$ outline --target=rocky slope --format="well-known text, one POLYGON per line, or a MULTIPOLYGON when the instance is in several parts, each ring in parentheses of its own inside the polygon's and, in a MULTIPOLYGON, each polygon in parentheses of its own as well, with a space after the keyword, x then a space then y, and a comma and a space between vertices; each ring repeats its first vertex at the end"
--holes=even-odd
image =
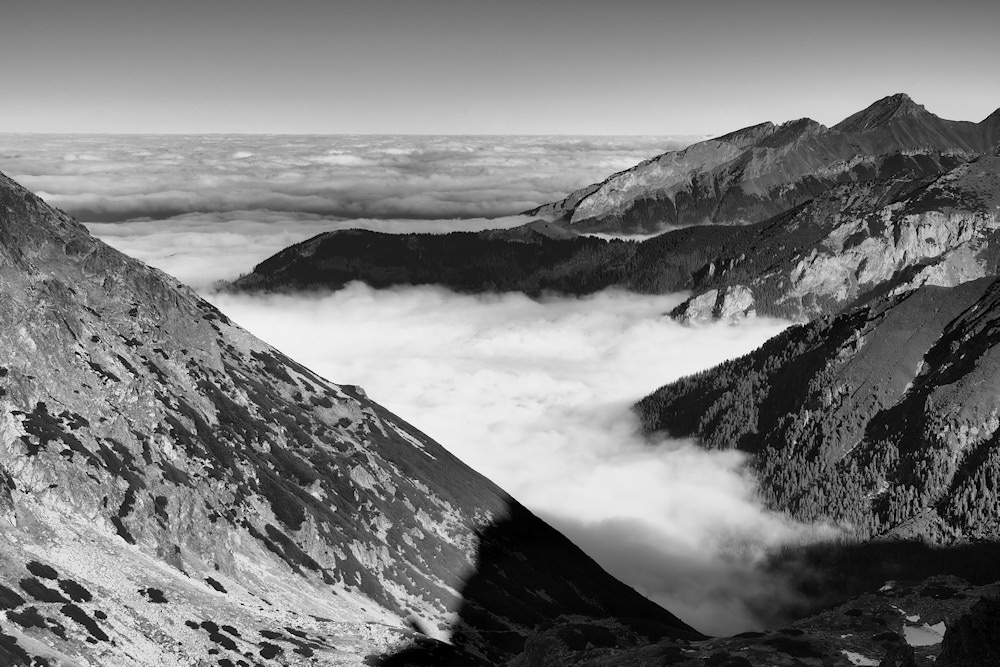
POLYGON ((360 231, 329 232, 282 251, 233 284, 233 289, 258 290, 336 289, 355 279, 380 287, 402 284, 437 284, 465 292, 520 291, 534 296, 548 290, 580 295, 613 286, 647 294, 691 290, 695 295, 674 313, 685 320, 736 319, 753 313, 804 320, 887 294, 899 293, 923 284, 954 285, 996 272, 1000 253, 1000 158, 989 156, 961 165, 944 174, 924 179, 889 179, 837 185, 805 204, 765 222, 742 226, 698 226, 667 233, 642 242, 610 241, 576 235, 554 223, 537 222, 513 230, 441 235, 391 235, 360 231))
POLYGON ((628 643, 628 630, 611 621, 598 623, 582 619, 567 619, 566 623, 543 630, 530 639, 523 654, 509 664, 513 667, 645 667, 651 665, 669 665, 677 667, 760 667, 764 665, 834 667, 989 667, 996 664, 996 652, 999 584, 976 586, 951 576, 937 576, 917 582, 887 582, 881 589, 852 598, 845 603, 775 631, 753 632, 702 642, 656 642, 637 647, 628 643))
POLYGON ((0 665, 179 665, 359 664, 419 636, 451 641, 465 662, 495 663, 518 653, 531 629, 562 614, 639 619, 658 635, 698 638, 692 629, 608 575, 571 543, 420 432, 366 398, 359 388, 332 384, 251 336, 176 281, 105 246, 68 217, 0 175, 0 524, 0 665))
POLYGON ((804 520, 838 523, 858 537, 914 537, 944 544, 964 539, 1000 540, 1000 504, 996 490, 1000 476, 1000 449, 997 445, 1000 397, 995 380, 1000 367, 1000 280, 985 277, 953 288, 926 287, 788 330, 751 354, 659 389, 636 405, 646 427, 679 436, 696 436, 710 448, 738 448, 750 453, 766 502, 804 520))
POLYGON ((680 225, 752 223, 765 220, 811 199, 837 184, 892 178, 916 178, 938 174, 979 156, 997 153, 996 113, 980 123, 944 120, 932 114, 902 93, 882 99, 830 128, 805 118, 777 125, 768 122, 661 155, 573 193, 561 201, 543 206, 526 213, 564 222, 577 230, 622 233, 649 233, 680 225))

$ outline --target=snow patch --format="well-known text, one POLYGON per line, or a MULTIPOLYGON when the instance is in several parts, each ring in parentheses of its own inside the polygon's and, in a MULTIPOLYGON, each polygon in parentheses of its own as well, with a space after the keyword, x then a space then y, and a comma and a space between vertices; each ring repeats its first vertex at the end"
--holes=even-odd
POLYGON ((907 626, 903 628, 904 638, 909 645, 914 647, 921 646, 929 646, 941 643, 946 629, 945 623, 943 621, 933 625, 924 624, 920 626, 907 626))
POLYGON ((871 658, 869 658, 861 654, 842 649, 841 651, 851 663, 852 665, 868 667, 878 667, 879 662, 871 658))

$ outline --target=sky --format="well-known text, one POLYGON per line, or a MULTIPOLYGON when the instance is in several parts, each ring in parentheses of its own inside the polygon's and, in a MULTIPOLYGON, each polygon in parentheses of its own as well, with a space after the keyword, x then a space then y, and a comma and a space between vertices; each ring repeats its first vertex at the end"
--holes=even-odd
POLYGON ((978 122, 1000 106, 994 68, 1000 60, 1000 4, 992 0, 841 0, 709 0, 694 2, 575 0, 351 0, 332 2, 325 0, 175 0, 169 3, 126 0, 20 0, 5 4, 0 30, 1 131, 61 133, 576 134, 647 135, 718 134, 767 120, 777 122, 807 116, 829 125, 887 95, 903 91, 941 117, 978 122))

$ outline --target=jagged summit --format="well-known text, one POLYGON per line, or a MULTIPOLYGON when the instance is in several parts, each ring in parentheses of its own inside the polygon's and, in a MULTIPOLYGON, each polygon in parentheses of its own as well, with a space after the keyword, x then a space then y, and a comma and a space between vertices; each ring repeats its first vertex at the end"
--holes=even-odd
POLYGON ((880 99, 865 109, 850 116, 833 126, 833 129, 843 132, 856 133, 864 132, 878 128, 891 121, 921 116, 935 116, 927 111, 925 107, 916 103, 906 93, 898 93, 893 95, 880 99))
POLYGON ((882 99, 830 128, 805 117, 778 125, 765 122, 663 154, 570 194, 563 200, 534 209, 525 213, 565 222, 585 232, 656 233, 672 226, 754 223, 795 208, 832 187, 845 182, 932 177, 985 154, 995 153, 1000 147, 1000 120, 994 115, 980 123, 945 120, 933 114, 901 92, 882 99))
POLYGON ((785 146, 803 138, 829 132, 829 128, 811 118, 802 118, 788 121, 777 126, 771 134, 760 141, 758 147, 775 148, 785 146))

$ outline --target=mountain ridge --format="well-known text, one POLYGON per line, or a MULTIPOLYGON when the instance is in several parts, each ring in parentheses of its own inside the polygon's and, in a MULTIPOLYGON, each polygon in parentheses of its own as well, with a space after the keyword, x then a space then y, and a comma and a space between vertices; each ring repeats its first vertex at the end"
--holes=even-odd
POLYGON ((606 240, 575 234, 572 227, 539 220, 510 230, 440 235, 390 235, 359 231, 328 232, 281 251, 226 288, 236 290, 338 289, 354 279, 374 286, 435 284, 466 293, 520 291, 535 297, 548 291, 579 295, 613 287, 648 294, 690 291, 693 295, 673 312, 684 321, 739 318, 754 314, 801 320, 836 312, 888 292, 897 293, 924 284, 953 285, 997 271, 1000 240, 1000 157, 986 156, 923 179, 901 178, 843 183, 772 219, 749 225, 688 227, 641 241, 606 240))
POLYGON ((1000 479, 1000 463, 995 446, 997 391, 986 381, 997 366, 997 322, 1000 317, 1000 282, 993 275, 952 287, 927 286, 790 329, 747 356, 660 388, 635 406, 648 430, 664 430, 677 437, 695 436, 711 448, 737 447, 751 453, 768 504, 804 520, 829 520, 846 526, 863 539, 888 536, 920 538, 933 542, 1000 538, 1000 514, 988 488, 989 480, 1000 479))
POLYGON ((421 636, 451 641, 467 662, 498 662, 517 654, 531 628, 565 614, 643 618, 653 632, 692 640, 702 635, 606 573, 562 536, 421 432, 373 402, 357 387, 333 384, 247 333, 179 282, 104 245, 77 223, 8 179, 0 176, 0 432, 0 555, 0 608, 5 609, 0 647, 59 664, 176 665, 208 660, 235 665, 249 657, 262 664, 358 664, 421 636))
POLYGON ((780 124, 763 123, 700 142, 681 150, 665 153, 576 191, 563 200, 529 210, 525 215, 542 216, 588 232, 647 233, 678 225, 750 223, 760 221, 794 207, 838 183, 890 177, 894 168, 883 163, 893 155, 910 154, 923 157, 915 163, 917 177, 938 173, 980 155, 997 152, 992 122, 946 121, 932 114, 903 93, 881 99, 830 128, 805 118, 780 124), (804 127, 812 131, 806 136, 801 131, 804 127))

